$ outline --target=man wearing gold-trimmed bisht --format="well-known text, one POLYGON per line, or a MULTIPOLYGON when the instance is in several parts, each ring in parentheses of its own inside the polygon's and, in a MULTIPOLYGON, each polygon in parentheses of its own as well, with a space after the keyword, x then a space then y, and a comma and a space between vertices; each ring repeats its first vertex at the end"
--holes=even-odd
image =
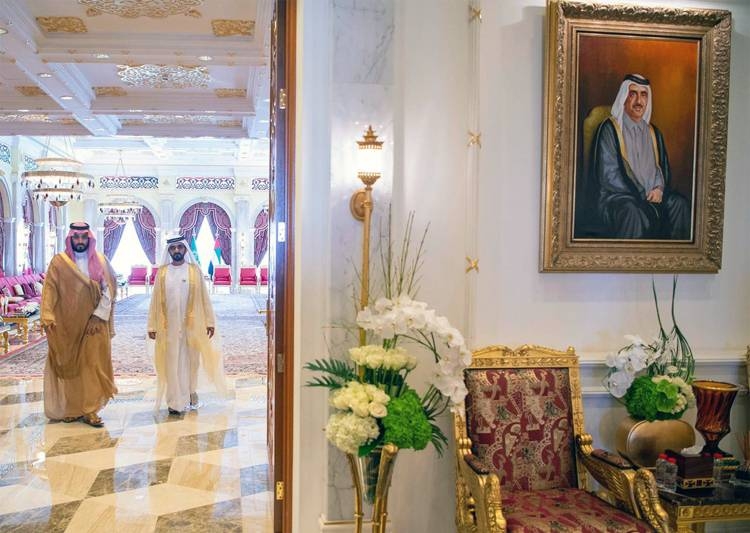
POLYGON ((215 318, 208 291, 204 282, 202 273, 182 236, 167 239, 167 246, 155 282, 148 317, 148 337, 155 341, 154 358, 158 384, 157 395, 157 408, 166 393, 166 401, 170 414, 179 414, 188 408, 194 409, 198 408, 198 372, 200 367, 221 392, 224 388, 223 360, 213 341, 215 330, 215 318))
POLYGON ((44 400, 45 414, 49 419, 67 422, 79 420, 96 427, 104 425, 98 413, 116 393, 111 356, 111 339, 114 335, 113 315, 116 290, 115 275, 105 256, 96 252, 96 241, 86 222, 75 222, 70 225, 65 251, 55 255, 49 265, 43 286, 40 319, 48 339, 48 355, 44 372, 44 400))

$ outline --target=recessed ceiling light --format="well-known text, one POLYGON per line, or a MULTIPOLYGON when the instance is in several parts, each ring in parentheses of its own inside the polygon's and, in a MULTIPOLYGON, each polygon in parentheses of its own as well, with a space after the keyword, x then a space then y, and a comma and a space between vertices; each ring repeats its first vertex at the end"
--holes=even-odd
POLYGON ((96 59, 108 59, 110 58, 109 54, 103 53, 96 53, 94 55, 96 59))
POLYGON ((0 27, 0 35, 7 34, 8 32, 8 30, 6 28, 0 27))
POLYGON ((29 112, 29 109, 19 109, 16 111, 23 113, 29 112))
POLYGON ((74 97, 67 95, 65 95, 60 97, 61 100, 72 100, 73 98, 74 97))
POLYGON ((52 74, 44 72, 42 73, 40 73, 37 75, 41 78, 51 78, 52 76, 52 74))
POLYGON ((201 55, 203 56, 198 56, 198 59, 201 61, 210 61, 214 58, 212 56, 206 55, 201 55))
POLYGON ((128 111, 132 113, 140 113, 144 111, 140 109, 139 109, 129 109, 128 111))
POLYGON ((212 114, 216 113, 216 111, 210 110, 206 110, 205 113, 208 114, 212 114))

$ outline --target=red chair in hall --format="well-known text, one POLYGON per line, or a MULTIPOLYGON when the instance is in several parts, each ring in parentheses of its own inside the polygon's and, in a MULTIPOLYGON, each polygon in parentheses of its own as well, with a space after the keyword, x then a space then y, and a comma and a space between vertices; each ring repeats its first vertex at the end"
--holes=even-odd
POLYGON ((152 286, 155 284, 155 280, 158 273, 159 266, 157 265, 152 265, 151 268, 151 272, 148 278, 148 285, 152 286))
POLYGON ((214 268, 213 283, 214 291, 217 286, 228 286, 231 293, 232 280, 231 277, 231 271, 229 266, 218 266, 214 268))
POLYGON ((243 286, 250 286, 257 287, 258 283, 257 272, 255 266, 250 267, 241 267, 239 275, 239 284, 240 288, 243 286))
POLYGON ((267 286, 268 284, 268 267, 265 266, 260 268, 260 285, 263 286, 267 286))
POLYGON ((143 286, 147 288, 148 267, 144 265, 135 265, 131 267, 131 272, 127 279, 129 286, 143 286))

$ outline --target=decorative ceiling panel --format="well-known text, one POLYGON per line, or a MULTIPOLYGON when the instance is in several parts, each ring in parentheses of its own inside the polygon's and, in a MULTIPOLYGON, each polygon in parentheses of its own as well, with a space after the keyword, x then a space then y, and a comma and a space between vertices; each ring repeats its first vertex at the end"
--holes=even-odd
POLYGON ((204 88, 208 86, 210 78, 207 67, 201 66, 192 67, 147 64, 138 66, 119 65, 117 74, 125 84, 135 87, 158 88, 204 88))
POLYGON ((245 98, 247 95, 247 89, 220 88, 219 88, 214 90, 215 95, 220 98, 245 98))
POLYGON ((121 124, 126 125, 181 124, 200 124, 219 125, 222 121, 214 115, 179 115, 147 114, 139 119, 123 119, 121 124))
POLYGON ((45 96, 46 94, 42 89, 36 86, 16 86, 15 88, 18 92, 24 96, 31 97, 45 96))
POLYGON ((104 13, 111 14, 126 18, 136 18, 141 17, 160 18, 182 14, 198 18, 202 16, 200 12, 194 8, 202 4, 204 0, 150 0, 146 2, 142 0, 78 0, 78 3, 88 7, 86 14, 90 16, 97 16, 104 13))
POLYGON ((97 97, 120 97, 127 96, 127 91, 120 87, 114 86, 101 86, 99 87, 93 87, 95 93, 97 97))
POLYGON ((42 30, 48 33, 87 33, 87 28, 83 20, 77 17, 35 17, 42 30))
POLYGON ((255 28, 255 22, 251 20, 242 20, 216 19, 211 21, 212 30, 215 36, 220 37, 232 36, 236 35, 253 37, 255 28))

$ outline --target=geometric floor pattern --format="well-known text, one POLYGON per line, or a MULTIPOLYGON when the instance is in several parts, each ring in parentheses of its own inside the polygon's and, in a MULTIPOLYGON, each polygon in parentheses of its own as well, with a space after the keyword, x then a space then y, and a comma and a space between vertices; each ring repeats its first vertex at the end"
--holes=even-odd
POLYGON ((100 413, 106 426, 97 429, 81 423, 50 423, 43 414, 43 380, 0 379, 0 532, 238 532, 265 533, 271 531, 273 502, 268 473, 266 441, 266 386, 258 377, 229 377, 230 397, 201 396, 198 409, 177 416, 154 410, 154 401, 148 392, 156 389, 153 377, 117 379, 118 395, 100 413))

